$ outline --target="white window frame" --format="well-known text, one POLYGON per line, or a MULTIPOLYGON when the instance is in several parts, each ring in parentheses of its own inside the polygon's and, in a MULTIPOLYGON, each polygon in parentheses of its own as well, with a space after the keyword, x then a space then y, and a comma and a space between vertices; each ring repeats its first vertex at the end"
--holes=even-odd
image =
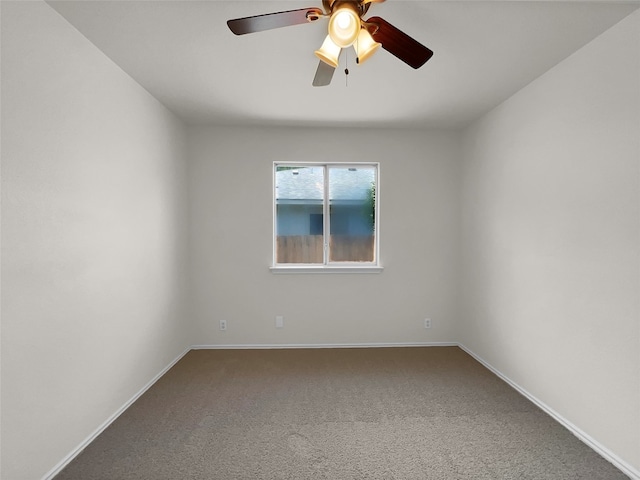
POLYGON ((271 273, 382 273, 383 269, 380 260, 380 164, 376 162, 298 162, 274 161, 272 168, 272 190, 273 224, 272 241, 273 247, 271 273), (282 263, 277 263, 277 224, 276 193, 276 171, 278 166, 303 167, 324 167, 323 229, 324 241, 324 256, 322 264, 282 263), (330 235, 329 194, 328 172, 330 167, 337 167, 344 168, 375 167, 376 173, 375 207, 374 230, 374 262, 329 262, 328 235, 330 235))

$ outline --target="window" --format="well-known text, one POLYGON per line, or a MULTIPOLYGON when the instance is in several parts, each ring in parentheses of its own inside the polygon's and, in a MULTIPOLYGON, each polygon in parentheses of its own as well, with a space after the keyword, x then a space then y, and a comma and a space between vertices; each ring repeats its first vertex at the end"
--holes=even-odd
POLYGON ((274 170, 274 269, 288 270, 306 267, 313 271, 322 270, 329 271, 346 270, 379 271, 378 256, 378 202, 379 164, 347 164, 331 163, 327 164, 283 163, 275 162, 274 170))

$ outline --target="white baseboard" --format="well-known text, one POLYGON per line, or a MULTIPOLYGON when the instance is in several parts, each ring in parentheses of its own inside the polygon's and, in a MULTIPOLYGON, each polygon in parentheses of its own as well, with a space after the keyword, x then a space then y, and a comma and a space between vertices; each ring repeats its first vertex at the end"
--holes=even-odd
POLYGON ((502 373, 475 353, 462 344, 458 344, 459 347, 504 381, 566 428, 580 440, 607 460, 619 469, 633 480, 640 480, 640 471, 620 458, 585 432, 515 382, 502 373))
POLYGON ((457 342, 399 342, 397 343, 347 343, 307 344, 225 344, 203 345, 194 345, 190 348, 194 350, 217 349, 320 349, 343 348, 381 348, 404 347, 423 347, 452 346, 458 346, 457 342))
POLYGON ((191 350, 191 347, 186 349, 164 368, 129 400, 122 406, 91 434, 84 440, 45 475, 42 480, 51 480, 58 474, 97 437, 123 413, 141 396, 169 370, 191 350))

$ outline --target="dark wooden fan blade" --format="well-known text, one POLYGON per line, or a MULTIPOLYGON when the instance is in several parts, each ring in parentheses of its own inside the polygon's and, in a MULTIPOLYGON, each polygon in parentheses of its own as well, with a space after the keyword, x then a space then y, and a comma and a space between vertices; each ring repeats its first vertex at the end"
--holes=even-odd
POLYGON ((418 42, 380 17, 373 17, 366 20, 366 25, 374 40, 382 44, 382 47, 413 68, 418 69, 432 57, 433 51, 418 42))
POLYGON ((265 14, 229 20, 228 19, 227 25, 234 34, 240 35, 300 24, 309 23, 323 17, 323 13, 321 9, 314 7, 265 14))
POLYGON ((316 87, 323 86, 328 86, 331 82, 335 69, 335 68, 320 60, 318 66, 312 85, 316 87))

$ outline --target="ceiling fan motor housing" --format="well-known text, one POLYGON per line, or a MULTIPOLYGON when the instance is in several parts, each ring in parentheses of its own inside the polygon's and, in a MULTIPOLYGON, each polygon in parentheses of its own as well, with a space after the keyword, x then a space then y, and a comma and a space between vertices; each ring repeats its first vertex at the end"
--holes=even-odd
POLYGON ((327 15, 331 15, 336 9, 345 4, 349 4, 358 11, 358 14, 361 19, 363 15, 365 15, 368 10, 370 6, 370 3, 363 0, 322 0, 323 7, 327 15))

